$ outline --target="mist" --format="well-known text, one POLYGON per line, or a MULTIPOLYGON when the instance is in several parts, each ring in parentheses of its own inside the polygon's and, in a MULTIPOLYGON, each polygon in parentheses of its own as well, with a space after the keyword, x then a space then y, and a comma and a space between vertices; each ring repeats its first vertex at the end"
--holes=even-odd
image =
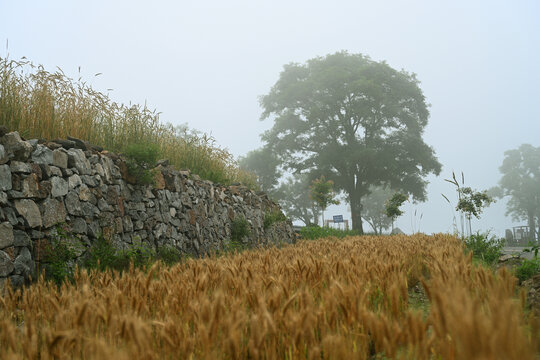
MULTIPOLYGON (((430 117, 423 138, 433 149, 443 167, 440 176, 429 176, 428 202, 417 204, 405 203, 405 213, 395 224, 405 232, 453 232, 455 210, 441 194, 455 201, 455 188, 443 180, 463 172, 466 186, 481 190, 496 186, 501 176, 499 170, 506 150, 515 149, 525 143, 540 147, 540 109, 537 104, 540 75, 540 5, 535 1, 458 1, 447 3, 424 1, 337 1, 255 2, 245 1, 158 2, 126 1, 81 3, 68 1, 28 2, 0 1, 0 13, 4 14, 0 27, 0 39, 6 44, 0 51, 0 56, 16 59, 24 57, 53 71, 57 66, 76 79, 80 75, 94 87, 119 102, 145 103, 161 112, 160 120, 177 125, 184 124, 213 136, 219 144, 237 157, 261 146, 260 134, 273 125, 271 120, 260 121, 259 96, 268 94, 286 63, 303 63, 310 59, 343 50, 367 55, 377 61, 386 61, 391 67, 415 73, 430 107, 430 117)), ((506 228, 524 224, 505 216, 506 200, 500 200, 485 210, 480 220, 473 220, 473 230, 490 231, 502 237, 506 228)), ((340 215, 350 219, 346 205, 329 207, 325 216, 340 215)))

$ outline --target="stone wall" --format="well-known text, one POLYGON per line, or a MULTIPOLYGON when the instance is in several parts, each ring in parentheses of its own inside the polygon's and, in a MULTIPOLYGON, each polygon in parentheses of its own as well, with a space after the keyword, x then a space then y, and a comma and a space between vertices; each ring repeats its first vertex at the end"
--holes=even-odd
POLYGON ((17 132, 6 133, 0 129, 0 289, 7 278, 17 287, 31 276, 35 277, 36 265, 41 261, 44 247, 58 234, 59 228, 65 228, 70 235, 68 240, 77 242, 78 256, 82 255, 100 235, 111 240, 117 248, 123 249, 135 244, 147 245, 155 249, 160 246, 172 246, 184 253, 197 256, 226 247, 230 240, 232 222, 239 217, 247 219, 251 234, 242 240, 247 247, 270 245, 279 242, 293 242, 295 238, 291 222, 278 222, 264 229, 264 215, 281 209, 263 193, 256 193, 240 185, 227 187, 203 180, 187 171, 176 171, 165 161, 160 161, 155 169, 154 185, 136 185, 129 175, 124 160, 118 156, 81 140, 72 138, 43 142, 36 140, 23 141, 17 132))

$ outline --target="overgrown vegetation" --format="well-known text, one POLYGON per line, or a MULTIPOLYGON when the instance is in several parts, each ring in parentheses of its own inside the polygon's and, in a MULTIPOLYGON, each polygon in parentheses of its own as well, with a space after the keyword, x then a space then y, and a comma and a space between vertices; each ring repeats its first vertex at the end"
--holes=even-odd
POLYGON ((127 158, 126 163, 128 169, 129 175, 135 178, 138 184, 153 184, 154 180, 154 173, 150 170, 156 165, 159 155, 159 145, 155 143, 146 143, 140 142, 138 143, 129 144, 125 149, 124 154, 127 158))
POLYGON ((264 217, 263 226, 265 230, 271 227, 273 224, 285 221, 288 219, 286 217, 281 211, 277 209, 270 212, 267 212, 264 217))
POLYGON ((524 259, 521 265, 516 268, 516 277, 522 282, 534 276, 540 272, 540 258, 536 257, 531 258, 533 259, 524 259))
POLYGON ((347 236, 355 236, 359 235, 359 232, 355 230, 344 230, 327 227, 321 227, 315 225, 311 226, 307 226, 300 229, 300 235, 302 239, 312 240, 331 237, 343 238, 347 236))
POLYGON ((232 221, 231 226, 231 238, 228 246, 228 250, 241 250, 245 248, 243 241, 244 237, 249 236, 250 232, 249 224, 247 220, 243 217, 238 217, 232 221))
POLYGON ((93 144, 102 146, 107 150, 124 153, 135 144, 154 144, 159 152, 159 157, 168 159, 177 169, 186 168, 203 178, 219 183, 226 184, 241 182, 250 187, 257 187, 254 175, 239 169, 232 155, 225 149, 219 147, 211 136, 188 130, 186 126, 175 126, 160 122, 158 112, 149 110, 146 106, 117 104, 107 95, 95 90, 80 78, 74 81, 59 69, 53 73, 46 71, 42 65, 37 66, 25 59, 18 61, 0 57, 0 124, 12 131, 17 131, 26 138, 42 138, 47 139, 64 138, 71 136, 86 140, 93 144))
MULTIPOLYGON (((159 247, 156 252, 150 245, 143 243, 135 244, 124 250, 119 250, 108 240, 103 237, 99 237, 85 252, 79 264, 81 268, 90 270, 94 269, 100 271, 112 270, 121 272, 128 271, 131 265, 137 269, 147 269, 158 260, 167 265, 171 265, 180 262, 186 258, 178 249, 168 246, 159 247)), ((64 280, 72 281, 77 257, 77 253, 84 253, 84 248, 80 245, 74 245, 73 236, 59 228, 57 237, 53 238, 50 244, 45 248, 44 261, 45 279, 50 280, 57 284, 61 284, 64 280)))
POLYGON ((45 271, 46 277, 57 284, 61 284, 66 279, 71 279, 75 268, 75 261, 77 252, 83 250, 77 245, 77 242, 70 241, 73 237, 61 226, 57 226, 56 231, 56 235, 43 247, 42 261, 43 269, 39 269, 45 271))
POLYGON ((73 281, 59 287, 42 279, 22 292, 8 290, 0 299, 0 347, 4 358, 165 359, 178 357, 204 359, 488 359, 532 359, 536 357, 538 323, 524 312, 524 302, 516 298, 516 279, 504 269, 496 273, 481 266, 475 266, 463 250, 461 240, 449 235, 400 235, 389 237, 366 236, 300 242, 295 245, 188 260, 168 268, 159 263, 144 271, 131 267, 127 272, 83 270, 74 274, 73 281), (415 298, 410 296, 413 289, 420 289, 415 298))
POLYGON ((483 233, 478 232, 464 239, 464 244, 467 250, 472 252, 474 257, 481 260, 486 263, 490 265, 495 263, 499 258, 502 254, 502 250, 505 242, 504 239, 498 239, 494 236, 490 236, 489 232, 483 233))

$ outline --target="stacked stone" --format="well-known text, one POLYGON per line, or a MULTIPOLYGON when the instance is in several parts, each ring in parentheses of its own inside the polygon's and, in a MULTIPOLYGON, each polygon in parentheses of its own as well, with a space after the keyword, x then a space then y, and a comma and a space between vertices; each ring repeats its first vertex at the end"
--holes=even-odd
POLYGON ((222 248, 230 241, 232 221, 240 216, 250 223, 250 234, 244 240, 246 246, 269 245, 279 242, 291 242, 295 239, 291 222, 279 222, 268 229, 264 228, 264 214, 281 209, 264 194, 252 191, 240 185, 226 187, 203 180, 187 171, 177 171, 168 166, 168 161, 160 161, 157 166, 154 185, 137 185, 135 179, 130 178, 124 160, 119 156, 75 138, 62 139, 46 142, 35 140, 24 141, 17 132, 6 133, 0 129, 0 289, 8 278, 14 286, 19 286, 31 276, 35 276, 35 268, 42 260, 44 249, 57 234, 59 227, 63 227, 69 235, 62 241, 70 241, 78 251, 76 256, 82 256, 98 237, 103 236, 111 240, 119 250, 137 244, 144 244, 155 249, 160 246, 172 246, 185 253, 197 256, 222 248))

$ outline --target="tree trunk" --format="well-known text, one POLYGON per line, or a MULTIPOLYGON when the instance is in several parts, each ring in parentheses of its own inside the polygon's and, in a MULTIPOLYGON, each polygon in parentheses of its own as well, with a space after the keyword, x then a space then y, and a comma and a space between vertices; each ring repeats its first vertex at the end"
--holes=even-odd
POLYGON ((349 200, 351 207, 351 212, 352 228, 353 230, 357 230, 360 235, 363 235, 364 233, 363 229, 361 211, 362 213, 362 205, 359 197, 349 195, 349 200))

